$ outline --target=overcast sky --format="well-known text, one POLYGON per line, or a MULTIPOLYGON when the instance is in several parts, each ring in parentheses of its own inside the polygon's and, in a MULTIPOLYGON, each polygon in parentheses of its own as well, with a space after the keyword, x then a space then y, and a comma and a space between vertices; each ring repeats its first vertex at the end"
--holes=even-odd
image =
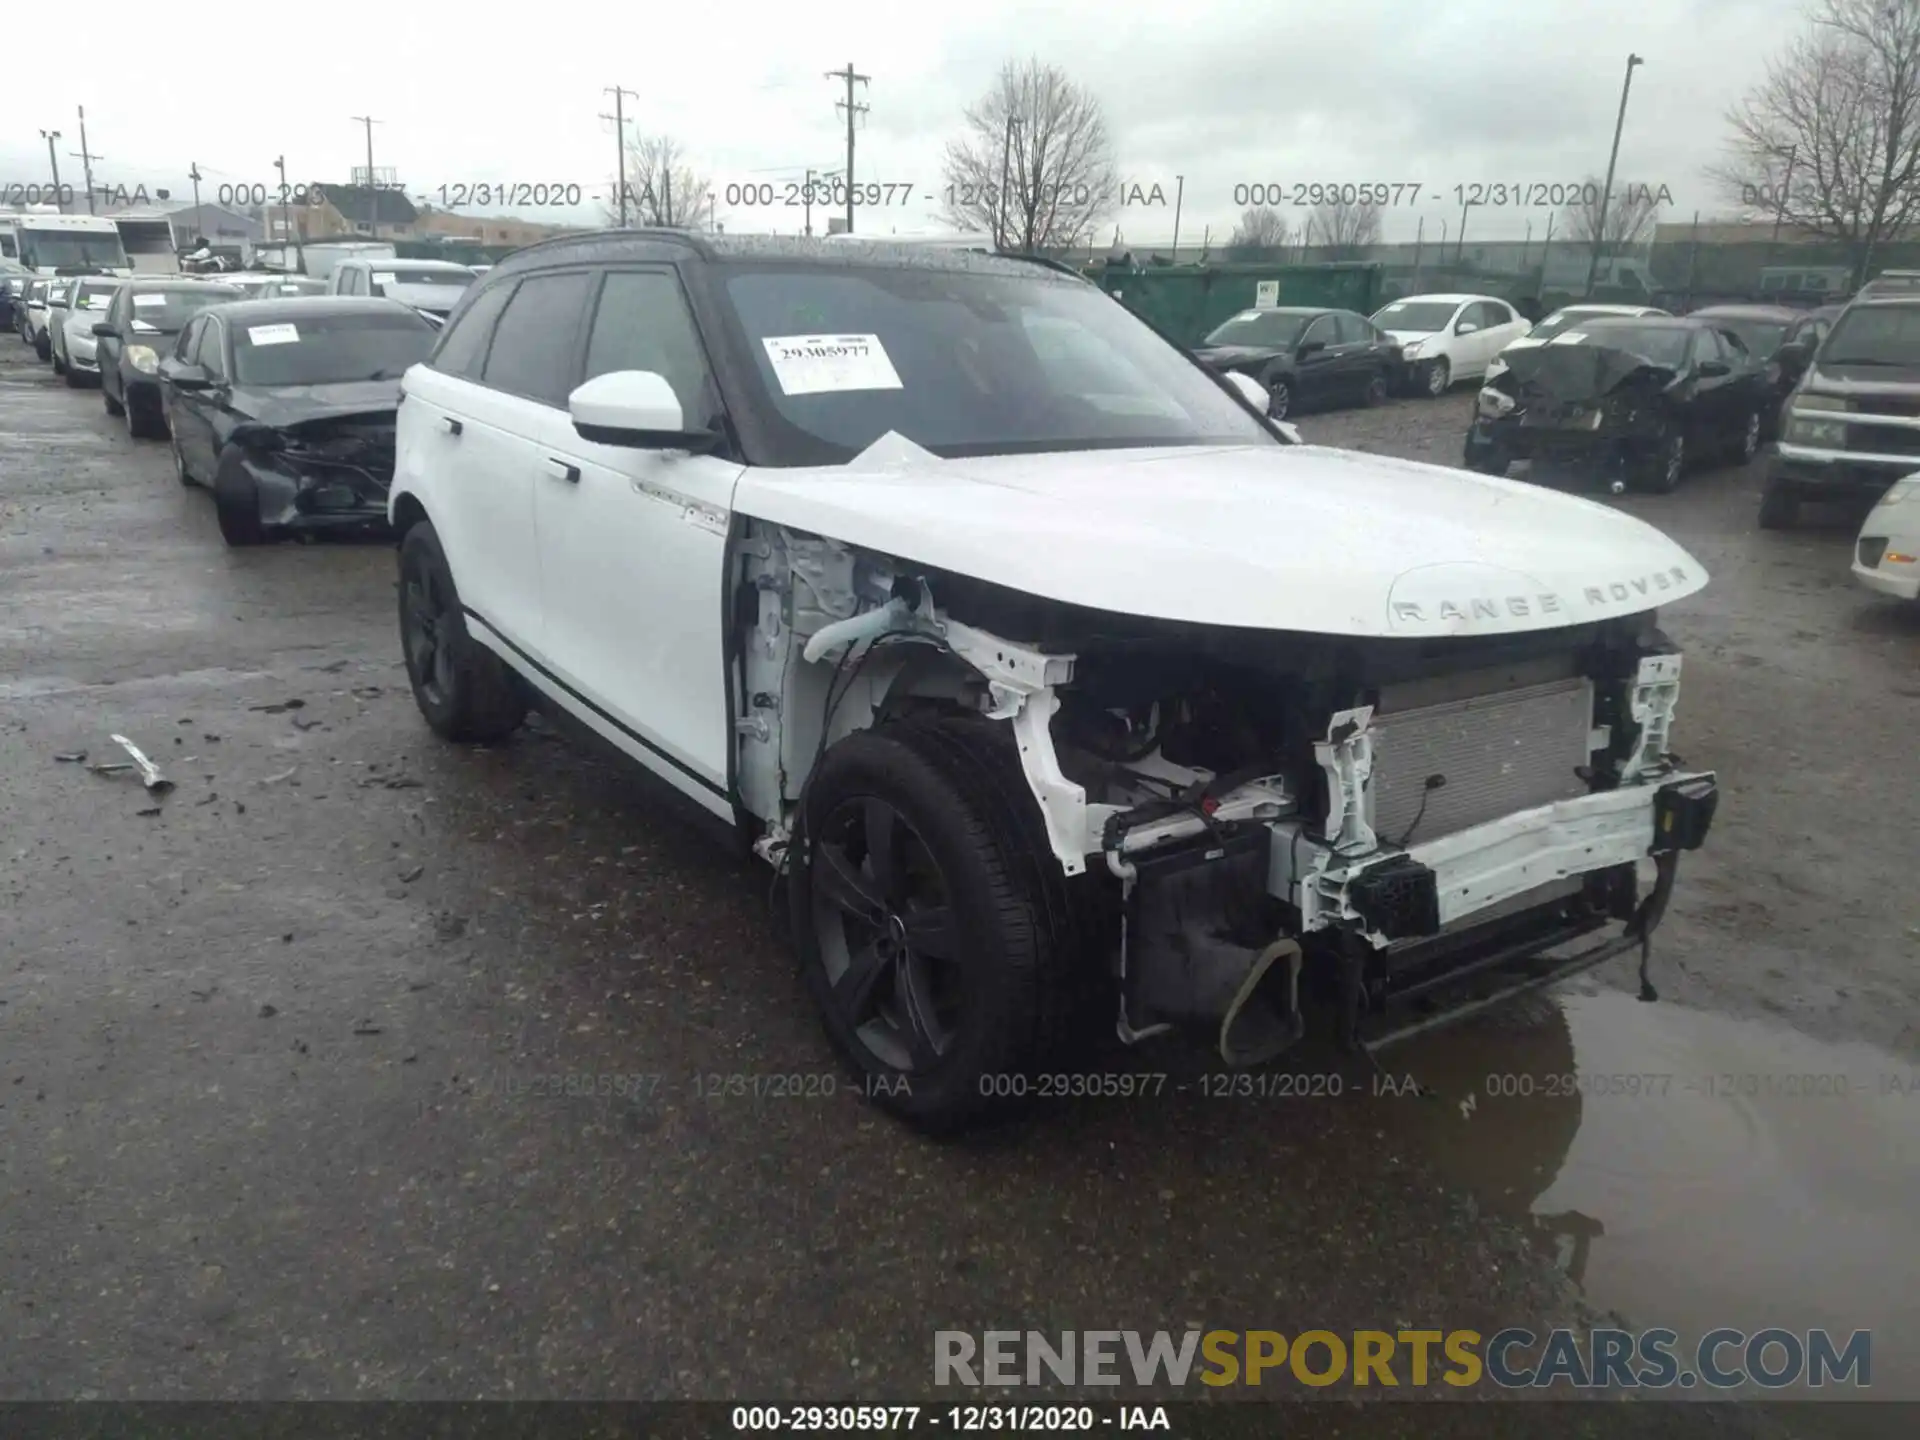
MULTIPOLYGON (((57 129, 61 179, 80 180, 78 106, 84 105, 96 180, 189 195, 188 164, 197 160, 207 201, 225 184, 275 184, 274 156, 285 154, 290 181, 344 181, 366 151, 357 115, 374 115, 374 165, 393 167, 416 198, 462 182, 568 182, 605 192, 614 166, 610 85, 636 91, 627 111, 642 129, 674 135, 715 183, 726 228, 799 231, 799 208, 728 209, 728 185, 797 179, 808 166, 837 167, 845 154, 838 85, 824 73, 850 62, 870 78, 856 153, 857 177, 912 190, 913 202, 860 213, 862 233, 932 228, 941 187, 941 149, 1005 61, 1033 56, 1060 66, 1103 102, 1126 184, 1166 201, 1116 208, 1099 238, 1164 244, 1174 229, 1175 176, 1185 175, 1182 240, 1232 229, 1235 185, 1266 181, 1419 182, 1425 200, 1387 212, 1384 239, 1412 239, 1422 217, 1429 241, 1461 220, 1454 185, 1572 181, 1604 171, 1626 54, 1642 54, 1627 115, 1618 178, 1670 188, 1673 220, 1727 209, 1702 174, 1724 140, 1723 113, 1802 24, 1803 0, 1350 0, 1340 5, 1202 0, 1147 6, 1121 0, 921 6, 865 0, 646 7, 549 0, 528 8, 286 5, 184 8, 95 0, 83 28, 111 48, 79 63, 22 60, 16 30, 0 91, 0 183, 49 180, 43 129, 57 129)), ((1468 239, 1540 237, 1547 210, 1473 210, 1468 239)), ((593 216, 559 209, 539 213, 568 222, 593 216)))

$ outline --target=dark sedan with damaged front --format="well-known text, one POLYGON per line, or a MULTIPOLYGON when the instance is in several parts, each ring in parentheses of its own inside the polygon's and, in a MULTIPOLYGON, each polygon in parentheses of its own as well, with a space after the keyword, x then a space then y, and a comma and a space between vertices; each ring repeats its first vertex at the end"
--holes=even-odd
POLYGON ((394 436, 402 373, 431 350, 438 331, 417 313, 397 300, 328 297, 242 301, 214 307, 193 318, 160 371, 179 479, 212 489, 222 535, 231 546, 262 544, 296 532, 384 529, 394 462, 394 436))
POLYGON ((1515 459, 1562 466, 1602 476, 1616 494, 1630 487, 1663 494, 1676 488, 1688 469, 1711 458, 1745 464, 1759 451, 1770 395, 1767 373, 1732 330, 1703 320, 1665 317, 1597 320, 1560 334, 1544 345, 1509 351, 1505 368, 1481 389, 1464 450, 1467 468, 1502 475, 1515 459))

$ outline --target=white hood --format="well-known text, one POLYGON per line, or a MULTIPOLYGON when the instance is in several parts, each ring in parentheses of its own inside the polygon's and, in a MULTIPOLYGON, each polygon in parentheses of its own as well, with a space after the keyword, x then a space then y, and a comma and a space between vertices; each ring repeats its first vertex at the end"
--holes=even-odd
POLYGON ((1174 448, 942 460, 891 434, 842 468, 749 468, 738 483, 734 507, 744 514, 1054 600, 1114 612, 1207 624, 1357 636, 1483 635, 1560 627, 1641 612, 1699 590, 1708 578, 1698 561, 1652 526, 1603 505, 1523 483, 1458 470, 1317 446, 1174 448))
POLYGON ((1387 330, 1386 333, 1393 342, 1405 346, 1435 339, 1442 332, 1432 331, 1415 331, 1387 330))

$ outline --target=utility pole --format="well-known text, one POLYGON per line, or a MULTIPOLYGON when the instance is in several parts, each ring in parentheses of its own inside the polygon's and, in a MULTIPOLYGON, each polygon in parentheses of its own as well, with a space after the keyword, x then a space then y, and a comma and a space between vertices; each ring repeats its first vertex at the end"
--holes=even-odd
POLYGON ((827 78, 845 81, 846 100, 836 102, 836 108, 845 108, 847 115, 846 155, 847 204, 846 215, 846 227, 849 234, 853 233, 855 196, 855 129, 858 115, 869 111, 871 106, 855 103, 855 84, 868 84, 871 77, 856 73, 853 63, 849 62, 844 71, 826 72, 827 78))
POLYGON ((810 167, 806 170, 803 192, 803 214, 804 234, 808 237, 812 237, 811 222, 811 199, 815 178, 815 172, 810 167))
POLYGON ((1785 175, 1777 201, 1775 217, 1770 240, 1766 263, 1770 266, 1774 263, 1776 248, 1791 184, 1791 180, 1797 157, 1797 145, 1789 148, 1785 175))
POLYGON ((1176 213, 1174 218, 1173 235, 1170 257, 1171 263, 1178 265, 1178 241, 1184 190, 1184 175, 1177 175, 1176 213))
POLYGON ((195 218, 196 227, 201 226, 201 218, 199 214, 200 203, 199 184, 202 177, 197 167, 197 161, 190 162, 189 177, 193 186, 195 218))
POLYGON ((616 86, 604 88, 603 93, 612 93, 615 97, 615 113, 610 116, 602 112, 599 117, 614 122, 617 142, 618 158, 619 195, 618 202, 619 228, 628 228, 628 190, 626 178, 625 125, 623 102, 626 97, 639 98, 636 92, 627 91, 616 86))
POLYGON ((371 117, 360 116, 351 118, 365 127, 366 141, 366 182, 369 195, 370 233, 373 239, 378 239, 378 190, 376 186, 373 159, 372 128, 375 123, 382 123, 371 117))
POLYGON ((1003 162, 998 195, 998 229, 1001 233, 995 235, 996 248, 1007 249, 1011 238, 1011 228, 1008 222, 1008 210, 1011 150, 1014 131, 1022 126, 1021 117, 1009 115, 1006 123, 1003 147, 1003 162))
POLYGON ((286 181, 286 168, 283 153, 273 163, 279 175, 282 197, 282 225, 283 229, 281 239, 283 246, 291 243, 292 235, 289 207, 289 193, 286 181))
POLYGON ((1589 269, 1583 298, 1591 298, 1605 234, 1605 226, 1626 108, 1634 69, 1644 63, 1643 57, 1629 53, 1604 188, 1600 200, 1600 211, 1592 242, 1589 269))
POLYGON ((82 159, 87 195, 88 211, 90 215, 95 213, 94 194, 91 166, 91 159, 96 158, 105 158, 89 152, 84 116, 84 106, 79 106, 78 112, 82 150, 76 156, 82 159))
POLYGON ((1464 199, 1462 209, 1462 219, 1456 239, 1456 247, 1455 270, 1459 269, 1463 261, 1464 237, 1467 224, 1468 212, 1471 201, 1464 199))
POLYGON ((64 214, 64 205, 61 194, 55 142, 61 137, 61 132, 42 129, 39 133, 47 142, 50 163, 52 171, 54 199, 58 212, 64 214))

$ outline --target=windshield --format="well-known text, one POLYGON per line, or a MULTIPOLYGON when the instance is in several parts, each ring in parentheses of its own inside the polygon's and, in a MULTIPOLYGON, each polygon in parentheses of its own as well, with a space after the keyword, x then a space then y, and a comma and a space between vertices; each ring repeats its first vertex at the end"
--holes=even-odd
POLYGON ((1287 348, 1295 344, 1307 324, 1314 318, 1316 314, 1287 311, 1248 311, 1235 316, 1217 328, 1206 337, 1204 344, 1212 346, 1247 346, 1287 348))
POLYGON ((116 224, 122 240, 129 255, 173 254, 175 250, 173 231, 170 222, 163 220, 118 220, 116 224))
POLYGON ((312 280, 272 279, 252 282, 249 287, 250 293, 261 298, 273 298, 325 293, 326 285, 324 281, 312 280))
POLYGON ((108 309, 122 282, 82 281, 73 299, 73 308, 102 311, 108 309))
POLYGON ((1529 331, 1529 338, 1540 339, 1552 338, 1579 323, 1602 318, 1620 318, 1617 312, 1574 307, 1557 311, 1543 319, 1529 331))
POLYGON ((44 304, 49 286, 48 282, 44 280, 31 282, 27 294, 28 303, 44 304))
POLYGON ((79 267, 127 268, 128 262, 119 234, 66 231, 24 230, 20 231, 24 257, 37 268, 79 267))
POLYGON ((374 294, 383 294, 385 286, 393 284, 408 285, 431 285, 463 288, 471 284, 476 277, 470 272, 435 269, 412 269, 398 267, 377 269, 372 276, 374 294))
POLYGON ((232 287, 207 285, 198 287, 163 290, 137 290, 130 297, 131 329, 138 333, 178 333, 194 313, 211 305, 226 303, 240 298, 240 292, 232 287))
POLYGON ((265 387, 328 384, 398 378, 410 365, 425 359, 438 336, 434 328, 410 314, 304 314, 279 323, 266 318, 233 325, 236 377, 241 384, 265 387))
POLYGON ((1404 301, 1387 306, 1372 317, 1373 324, 1390 331, 1422 333, 1434 333, 1446 327, 1459 309, 1457 302, 1429 301, 1404 301))
POLYGON ((1708 316, 1716 327, 1735 332, 1750 354, 1763 358, 1775 355, 1785 339, 1789 327, 1784 323, 1735 317, 1731 318, 1708 316))
POLYGON ((57 282, 49 286, 47 293, 47 304, 51 307, 57 307, 65 304, 72 289, 72 282, 57 282))
POLYGON ((1111 447, 1279 443, 1276 437, 1193 362, 1097 288, 1039 272, 1032 275, 913 267, 742 267, 728 267, 725 292, 767 401, 778 417, 779 465, 841 464, 891 431, 942 457, 1111 447))
POLYGON ((1920 367, 1920 305, 1853 306, 1844 312, 1820 351, 1819 362, 1822 366, 1849 365, 1920 367))
POLYGON ((1682 328, 1644 326, 1615 322, 1595 325, 1585 332, 1585 343, 1626 351, 1640 356, 1657 365, 1677 369, 1685 363, 1690 332, 1682 328))

